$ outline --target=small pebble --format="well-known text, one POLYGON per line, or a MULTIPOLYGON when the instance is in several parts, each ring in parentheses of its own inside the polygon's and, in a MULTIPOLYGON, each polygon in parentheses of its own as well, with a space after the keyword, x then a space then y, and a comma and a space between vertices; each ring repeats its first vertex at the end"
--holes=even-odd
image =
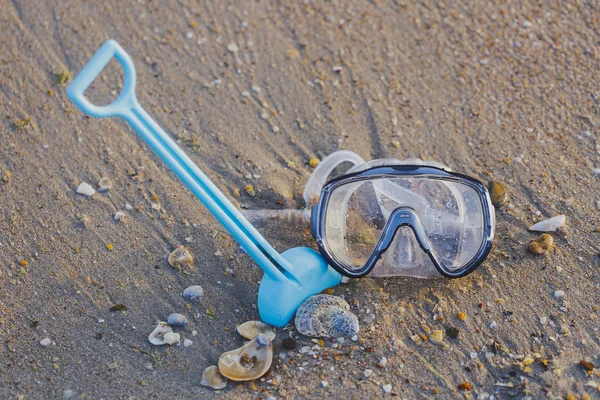
POLYGON ((127 309, 127 307, 123 304, 118 304, 111 306, 109 309, 109 311, 113 312, 122 311, 126 311, 127 309))
POLYGON ((298 346, 298 345, 297 341, 292 338, 287 338, 283 340, 282 344, 284 348, 292 350, 297 348, 298 346))
POLYGON ((444 337, 444 333, 440 330, 436 330, 432 331, 429 337, 429 340, 434 343, 440 343, 442 342, 444 337))
POLYGON ((199 301, 202 299, 203 295, 203 288, 199 285, 194 285, 185 289, 183 293, 183 297, 188 300, 193 301, 199 301))
POLYGON ((381 367, 385 367, 386 366, 388 361, 386 357, 382 357, 379 362, 379 364, 381 367))
POLYGON ((532 253, 538 255, 542 255, 546 254, 552 250, 554 244, 554 240, 551 235, 547 233, 543 233, 536 239, 530 241, 528 249, 532 253))
POLYGON ((369 378, 370 377, 373 375, 374 371, 370 369, 366 369, 363 373, 365 377, 369 378))
POLYGON ((497 323, 494 321, 493 321, 489 324, 489 328, 492 329, 496 328, 497 327, 497 323))
POLYGON ((390 384, 386 384, 382 386, 382 388, 385 393, 389 393, 392 389, 392 385, 390 384))
POLYGON ((180 340, 180 336, 178 333, 172 332, 168 332, 164 334, 163 339, 164 343, 171 345, 179 342, 180 340))
POLYGON ((580 363, 586 370, 590 371, 594 371, 595 367, 591 362, 585 360, 581 360, 580 363))
POLYGON ((182 327, 188 324, 188 318, 181 314, 177 313, 173 313, 169 315, 167 319, 167 323, 171 326, 178 326, 182 327))
POLYGON ((45 347, 49 346, 52 342, 50 338, 45 338, 41 340, 40 343, 43 347, 45 347))
POLYGON ((506 204, 508 197, 504 188, 502 184, 496 181, 490 181, 488 184, 488 190, 489 188, 492 204, 495 208, 501 208, 506 204))
POLYGON ((83 182, 77 187, 76 191, 79 195, 80 194, 90 197, 95 193, 95 191, 92 186, 85 182, 83 182))
POLYGON ((247 185, 245 188, 246 192, 252 197, 254 197, 256 196, 256 192, 253 186, 251 185, 247 185))
POLYGON ((467 382, 461 382, 457 387, 459 390, 464 391, 471 391, 471 387, 469 383, 467 382))
POLYGON ((565 292, 560 290, 558 290, 554 292, 554 297, 558 299, 563 299, 565 295, 565 292))
POLYGON ((463 321, 467 318, 467 314, 462 312, 460 312, 457 314, 457 318, 462 321, 463 321))
POLYGON ((328 383, 327 381, 321 381, 321 385, 325 388, 327 388, 329 384, 328 383))
POLYGON ((235 53, 239 51, 239 48, 235 42, 232 42, 228 44, 227 48, 229 52, 235 53))
POLYGON ((193 343, 194 342, 188 339, 185 339, 183 343, 184 347, 186 347, 186 348, 192 345, 193 343))
POLYGON ((459 329, 458 329, 454 327, 448 327, 445 332, 447 336, 453 339, 456 339, 458 336, 460 332, 459 329))

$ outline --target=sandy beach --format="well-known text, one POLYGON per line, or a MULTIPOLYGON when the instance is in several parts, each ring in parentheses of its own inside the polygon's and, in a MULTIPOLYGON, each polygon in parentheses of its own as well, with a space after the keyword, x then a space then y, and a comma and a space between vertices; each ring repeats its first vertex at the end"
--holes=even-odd
MULTIPOLYGON (((0 0, 0 397, 6 399, 222 398, 226 399, 369 398, 428 399, 600 399, 600 5, 595 1, 411 1, 407 0, 339 1, 68 1, 0 0), (436 160, 484 182, 501 181, 508 194, 508 203, 496 211, 496 239, 486 263, 464 279, 362 278, 334 288, 333 295, 343 295, 362 325, 357 341, 315 343, 300 335, 297 350, 286 350, 280 345, 289 332, 278 329, 273 364, 267 376, 251 382, 231 382, 221 392, 199 385, 204 367, 216 364, 221 354, 244 344, 235 326, 259 318, 256 302, 262 271, 127 124, 117 118, 97 119, 85 116, 66 96, 66 87, 104 41, 115 38, 131 56, 137 69, 137 95, 141 104, 213 181, 240 209, 302 209, 302 190, 313 169, 309 162, 341 149, 353 150, 367 160, 386 157, 436 160), (190 324, 177 330, 192 346, 152 346, 146 338, 172 312, 184 313, 190 324), (539 235, 526 229, 538 221, 564 213, 567 224, 552 234, 556 245, 546 256, 529 253, 528 243, 539 235), (167 255, 181 244, 195 257, 194 268, 179 271, 168 264, 167 255), (188 304, 181 295, 186 287, 197 284, 205 289, 201 303, 188 304), (459 336, 432 343, 430 333, 456 327, 459 336), (83 181, 97 189, 91 198, 75 192, 83 181), (112 189, 98 192, 98 182, 105 176, 112 181, 112 189), (302 346, 317 346, 314 356, 301 352, 302 346), (113 219, 118 210, 127 214, 124 222, 113 219), (588 371, 581 359, 599 368, 588 371), (109 311, 121 303, 127 310, 109 311)), ((297 222, 271 221, 259 229, 279 252, 297 246, 317 247, 306 226, 297 222)), ((119 94, 123 74, 114 60, 86 93, 96 104, 107 104, 119 94)))

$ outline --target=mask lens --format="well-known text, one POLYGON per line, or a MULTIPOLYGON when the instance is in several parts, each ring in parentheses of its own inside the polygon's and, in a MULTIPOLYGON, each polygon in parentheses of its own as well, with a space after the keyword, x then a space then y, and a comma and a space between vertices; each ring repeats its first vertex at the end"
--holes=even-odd
MULTIPOLYGON (((335 257, 354 270, 363 267, 373 252, 392 213, 399 207, 411 207, 419 215, 435 256, 445 269, 452 271, 462 268, 479 252, 484 240, 484 223, 483 200, 477 191, 467 184, 459 181, 435 177, 414 176, 404 177, 380 178, 349 183, 337 187, 331 194, 326 211, 325 239, 328 247, 335 257)), ((392 243, 377 264, 373 274, 377 276, 406 275, 407 271, 416 276, 430 276, 437 273, 428 256, 424 253, 411 233, 404 228, 398 230, 392 243)))
POLYGON ((333 191, 329 199, 325 215, 326 223, 324 236, 328 247, 335 257, 352 269, 359 269, 363 267, 373 252, 380 238, 386 222, 380 210, 375 190, 371 181, 354 182, 340 186, 333 191))

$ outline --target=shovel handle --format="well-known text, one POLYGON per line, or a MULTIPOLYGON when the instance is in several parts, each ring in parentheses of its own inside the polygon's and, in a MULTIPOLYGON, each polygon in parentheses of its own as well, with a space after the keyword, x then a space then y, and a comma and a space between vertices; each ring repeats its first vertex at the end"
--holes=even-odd
POLYGON ((136 75, 134 65, 130 57, 115 40, 106 41, 73 81, 67 90, 67 95, 80 109, 89 115, 99 118, 117 116, 126 120, 129 124, 217 219, 259 265, 273 280, 287 280, 298 284, 292 265, 279 254, 242 215, 237 209, 170 137, 151 117, 141 106, 136 99, 135 90, 136 75), (113 57, 119 61, 124 71, 125 82, 122 92, 114 102, 105 106, 95 106, 84 96, 84 92, 113 57))
POLYGON ((130 113, 130 110, 138 104, 135 96, 136 76, 134 64, 130 57, 120 45, 115 40, 107 40, 100 48, 83 68, 70 85, 67 90, 67 95, 82 111, 91 116, 99 118, 114 116, 124 117, 130 113), (93 104, 85 97, 84 93, 94 80, 113 58, 117 59, 123 69, 124 75, 124 86, 118 98, 110 104, 103 106, 98 106, 93 104))

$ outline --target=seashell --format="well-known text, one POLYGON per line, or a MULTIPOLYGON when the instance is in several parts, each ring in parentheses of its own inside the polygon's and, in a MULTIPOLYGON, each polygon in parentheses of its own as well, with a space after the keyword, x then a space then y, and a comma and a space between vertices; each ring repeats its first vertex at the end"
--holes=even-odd
POLYGON ((117 211, 114 216, 114 219, 121 222, 125 222, 127 218, 127 215, 124 213, 120 211, 117 211))
POLYGON ((310 297, 297 309, 295 321, 296 329, 302 334, 306 336, 319 337, 338 337, 345 336, 352 337, 356 336, 359 330, 359 323, 357 317, 351 312, 348 303, 339 297, 324 294, 310 297))
POLYGON ((100 192, 104 192, 110 190, 112 187, 112 182, 109 178, 105 177, 102 177, 98 183, 99 189, 100 192))
POLYGON ((203 288, 199 285, 194 285, 185 289, 183 293, 183 297, 188 300, 193 301, 199 301, 202 299, 203 295, 203 288))
POLYGON ((222 354, 219 359, 218 366, 221 374, 235 381, 244 381, 253 380, 259 378, 267 372, 271 366, 273 354, 271 342, 267 336, 261 333, 245 345, 237 349, 222 354))
POLYGON ((528 228, 531 231, 547 232, 551 231, 555 231, 559 228, 564 226, 566 222, 566 215, 562 214, 551 218, 537 223, 528 228))
POLYGON ((165 322, 161 321, 154 330, 148 337, 149 342, 154 345, 163 345, 167 343, 164 340, 164 336, 165 334, 173 332, 170 326, 165 322))
POLYGON ((178 269, 181 269, 181 267, 186 266, 192 269, 193 263, 193 257, 190 253, 188 247, 181 245, 174 250, 168 257, 168 261, 171 266, 178 269))
POLYGON ((167 323, 171 326, 180 326, 182 327, 188 324, 188 318, 181 314, 177 313, 173 313, 169 315, 167 319, 167 323))
POLYGON ((92 186, 85 182, 83 182, 77 187, 76 191, 79 195, 80 194, 90 197, 95 193, 95 191, 92 187, 92 186))
POLYGON ((257 335, 261 333, 266 335, 271 341, 275 338, 276 334, 271 326, 260 321, 249 321, 237 326, 237 332, 242 336, 247 339, 254 339, 257 335))
POLYGON ((228 378, 223 376, 220 372, 217 366, 212 365, 206 368, 202 374, 201 385, 208 386, 212 388, 217 390, 222 389, 226 387, 228 382, 228 378))
POLYGON ((536 239, 531 240, 528 247, 530 252, 537 255, 543 255, 547 253, 552 250, 554 243, 553 237, 549 234, 543 233, 536 239))
POLYGON ((165 332, 163 339, 164 343, 171 345, 179 342, 180 340, 180 336, 178 333, 172 332, 167 332, 166 334, 165 332))

